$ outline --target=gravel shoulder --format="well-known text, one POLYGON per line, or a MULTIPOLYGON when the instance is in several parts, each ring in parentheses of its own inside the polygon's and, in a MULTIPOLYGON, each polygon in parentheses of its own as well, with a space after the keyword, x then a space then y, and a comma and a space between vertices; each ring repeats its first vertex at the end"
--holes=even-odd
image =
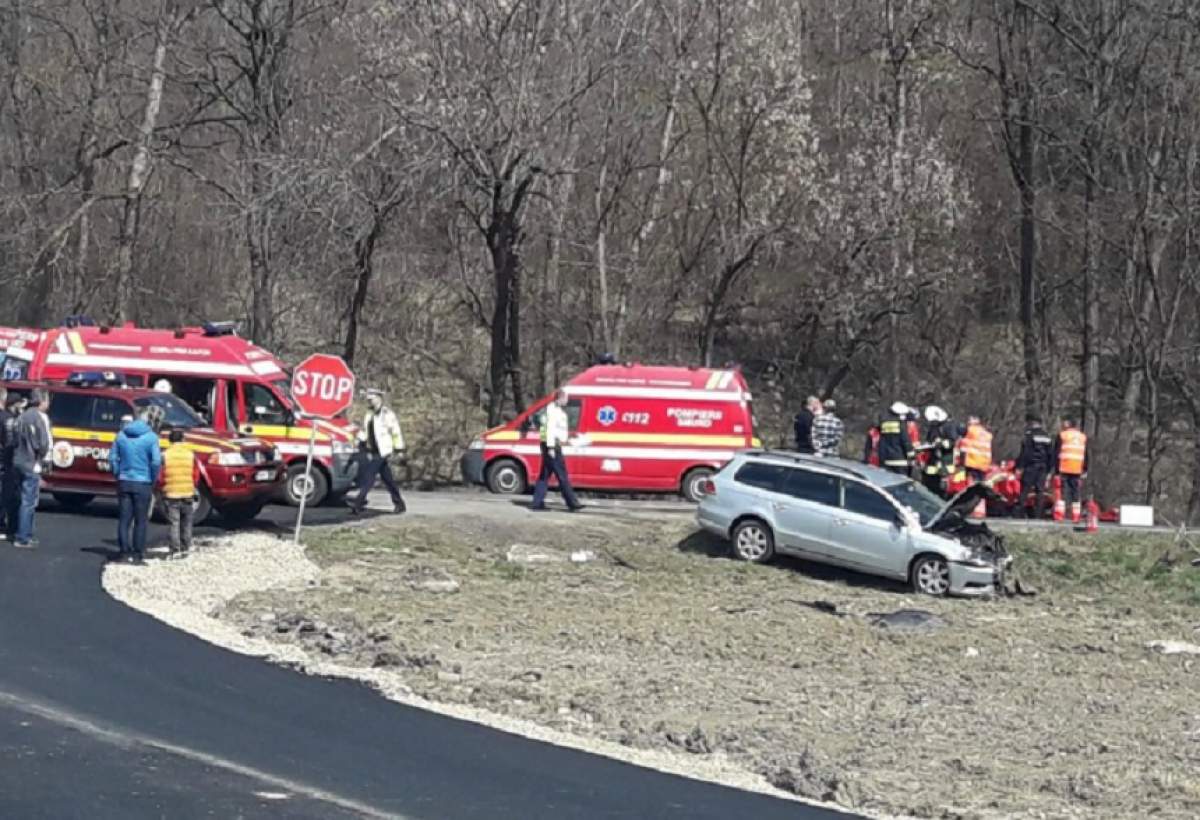
POLYGON ((932 817, 1192 817, 1200 815, 1200 711, 1195 702, 1200 656, 1158 652, 1147 645, 1158 639, 1200 644, 1200 582, 1177 546, 1157 536, 1012 535, 1024 577, 1042 590, 1036 598, 977 601, 919 600, 896 586, 796 562, 760 567, 730 561, 720 543, 697 532, 686 517, 649 511, 592 510, 582 515, 492 515, 485 508, 461 507, 309 533, 307 551, 259 534, 231 538, 182 561, 106 570, 104 586, 121 601, 218 644, 320 674, 357 678, 398 700, 511 731, 698 778, 845 806, 868 814, 932 817), (877 614, 920 608, 917 628, 881 626, 877 614))

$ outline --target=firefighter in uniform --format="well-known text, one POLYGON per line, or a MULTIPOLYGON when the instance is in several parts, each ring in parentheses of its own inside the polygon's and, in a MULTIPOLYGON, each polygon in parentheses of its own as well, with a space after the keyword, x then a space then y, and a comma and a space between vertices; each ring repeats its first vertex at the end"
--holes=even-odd
POLYGON ((972 483, 984 482, 992 465, 992 433, 985 428, 978 417, 970 415, 965 433, 959 443, 962 464, 972 483))
POLYGON ((555 397, 544 409, 540 429, 540 447, 542 463, 535 487, 531 510, 541 511, 546 509, 544 503, 550 476, 554 475, 558 482, 559 488, 569 509, 574 513, 584 507, 574 494, 563 457, 562 447, 569 441, 569 419, 564 408, 568 400, 566 394, 560 390, 555 397))
POLYGON ((1024 434, 1021 450, 1015 465, 1021 476, 1021 505, 1025 511, 1026 516, 1041 520, 1044 513, 1046 484, 1053 464, 1054 440, 1044 428, 1040 419, 1030 419, 1024 434), (1036 496, 1032 507, 1026 506, 1031 493, 1036 496))
POLYGON ((1063 419, 1062 428, 1055 442, 1053 458, 1058 473, 1061 479, 1064 497, 1070 504, 1072 522, 1079 523, 1082 515, 1081 480, 1087 476, 1089 448, 1086 434, 1076 428, 1073 420, 1063 419))
POLYGON ((922 480, 927 489, 940 496, 945 494, 945 480, 954 470, 957 452, 955 444, 959 436, 959 431, 944 409, 932 405, 925 408, 924 416, 928 425, 925 434, 924 448, 926 459, 922 472, 922 480))
POLYGON ((908 475, 912 461, 913 449, 907 426, 910 409, 902 402, 895 402, 889 409, 891 414, 879 423, 879 437, 878 452, 881 465, 886 469, 897 474, 908 475))

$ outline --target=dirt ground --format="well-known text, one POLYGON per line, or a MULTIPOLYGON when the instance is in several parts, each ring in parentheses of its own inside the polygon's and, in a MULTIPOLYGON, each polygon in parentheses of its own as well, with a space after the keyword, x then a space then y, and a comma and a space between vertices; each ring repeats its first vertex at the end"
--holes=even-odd
POLYGON ((728 559, 723 545, 680 516, 633 516, 593 510, 578 516, 558 513, 501 522, 481 516, 391 518, 311 536, 308 554, 321 568, 319 582, 239 595, 216 615, 246 635, 287 644, 344 666, 395 670, 416 694, 441 703, 458 703, 623 745, 726 760, 785 791, 872 812, 930 817, 1200 817, 1200 656, 1159 653, 1146 646, 1157 639, 1200 643, 1200 570, 1189 566, 1192 553, 1161 538, 1048 534, 1009 537, 1025 579, 1041 590, 1037 597, 979 601, 918 599, 897 585, 792 561, 757 567, 728 559), (918 630, 878 626, 870 614, 920 608, 935 617, 918 630))

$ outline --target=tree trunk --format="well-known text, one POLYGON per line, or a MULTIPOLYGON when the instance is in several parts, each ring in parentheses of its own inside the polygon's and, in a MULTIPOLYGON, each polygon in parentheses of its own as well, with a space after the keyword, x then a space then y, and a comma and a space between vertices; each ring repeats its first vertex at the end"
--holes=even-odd
POLYGON ((498 209, 487 232, 487 236, 493 268, 494 288, 494 306, 491 324, 490 379, 490 393, 488 407, 488 424, 494 426, 501 422, 506 380, 510 374, 510 361, 513 349, 511 334, 514 313, 512 304, 517 295, 516 280, 519 261, 516 255, 517 231, 512 214, 498 209))
POLYGON ((346 333, 344 338, 343 357, 347 363, 352 365, 356 354, 358 337, 362 311, 366 301, 374 272, 373 263, 373 256, 377 242, 383 231, 383 225, 379 211, 375 210, 372 216, 372 223, 367 233, 355 242, 354 266, 355 276, 355 289, 348 312, 346 333))
POLYGON ((137 237, 141 198, 150 167, 150 141, 156 126, 162 101, 165 76, 165 60, 168 43, 174 23, 173 16, 164 10, 157 26, 150 80, 147 88, 142 117, 137 133, 125 191, 122 217, 118 239, 116 276, 114 291, 116 302, 113 313, 116 322, 121 323, 129 318, 134 305, 134 280, 133 247, 137 237))
POLYGON ((1041 403, 1040 390, 1041 379, 1037 330, 1034 313, 1037 296, 1036 287, 1036 207, 1034 141, 1033 126, 1030 120, 1030 104, 1027 96, 1023 96, 1021 103, 1021 123, 1018 127, 1019 135, 1017 184, 1020 198, 1020 306, 1025 387, 1025 412, 1027 418, 1038 416, 1041 403))

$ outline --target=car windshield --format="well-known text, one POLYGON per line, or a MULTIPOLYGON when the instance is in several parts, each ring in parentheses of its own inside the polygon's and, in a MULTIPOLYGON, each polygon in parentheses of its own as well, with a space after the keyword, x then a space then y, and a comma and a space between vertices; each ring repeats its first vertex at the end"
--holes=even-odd
POLYGON ((189 429, 207 426, 206 422, 202 419, 183 402, 171 394, 162 393, 155 395, 141 397, 134 400, 135 407, 143 408, 153 406, 161 407, 164 412, 162 426, 189 429))
POLYGON ((884 488, 897 502, 915 512, 919 518, 922 526, 926 526, 941 510, 945 506, 945 502, 920 484, 910 480, 906 480, 896 484, 889 485, 884 488))
POLYGON ((273 381, 272 383, 278 392, 278 398, 285 407, 294 411, 291 395, 291 378, 286 378, 273 381))

